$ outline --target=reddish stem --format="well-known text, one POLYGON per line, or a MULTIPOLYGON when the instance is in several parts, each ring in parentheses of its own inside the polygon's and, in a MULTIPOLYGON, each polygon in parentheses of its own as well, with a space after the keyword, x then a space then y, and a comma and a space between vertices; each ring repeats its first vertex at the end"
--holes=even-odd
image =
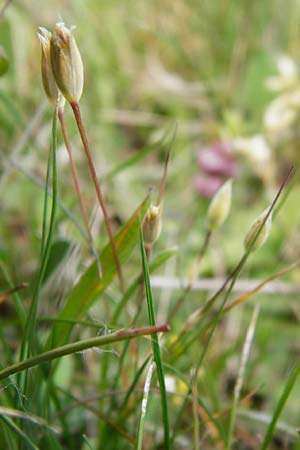
POLYGON ((84 203, 80 186, 78 174, 74 161, 70 141, 65 123, 64 114, 64 109, 59 107, 58 111, 58 115, 60 122, 63 136, 65 144, 68 154, 75 188, 78 198, 82 216, 83 218, 88 236, 89 242, 92 252, 95 256, 98 268, 99 276, 102 279, 102 272, 101 263, 99 257, 93 244, 93 238, 89 224, 88 216, 86 208, 84 203))
POLYGON ((121 289, 124 293, 124 281, 120 262, 109 219, 104 197, 101 190, 100 185, 98 181, 96 171, 94 165, 92 156, 89 145, 88 140, 83 123, 81 115, 80 108, 79 104, 72 102, 71 104, 77 124, 81 138, 88 162, 91 175, 93 180, 97 195, 98 200, 102 211, 105 224, 106 228, 109 238, 118 274, 121 289))

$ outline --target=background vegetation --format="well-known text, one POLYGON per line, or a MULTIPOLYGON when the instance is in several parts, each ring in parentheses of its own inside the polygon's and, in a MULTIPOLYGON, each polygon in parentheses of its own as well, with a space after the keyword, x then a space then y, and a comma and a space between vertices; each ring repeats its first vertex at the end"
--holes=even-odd
MULTIPOLYGON (((2 10, 0 28, 0 196, 0 316, 0 364, 3 369, 18 361, 23 337, 22 312, 28 313, 41 260, 40 256, 47 163, 51 137, 52 112, 42 89, 40 70, 40 45, 35 33, 40 25, 52 28, 60 17, 69 25, 76 25, 74 32, 84 62, 85 82, 81 106, 97 170, 104 189, 114 232, 124 226, 145 197, 150 186, 159 187, 168 148, 174 140, 164 201, 163 230, 151 256, 157 270, 150 271, 156 323, 168 323, 172 330, 160 338, 160 350, 167 392, 171 449, 299 449, 299 337, 299 181, 300 44, 299 27, 300 13, 298 0, 250 1, 218 0, 213 1, 181 0, 69 0, 61 1, 13 0, 2 10), (294 177, 283 193, 267 244, 249 257, 228 299, 228 304, 267 278, 293 264, 292 270, 234 308, 212 325, 216 309, 181 334, 186 320, 216 292, 243 255, 243 239, 254 219, 271 203, 291 164, 295 165, 294 177), (201 157, 205 152, 213 168, 214 182, 227 179, 226 158, 234 165, 233 194, 231 212, 225 224, 213 234, 201 265, 197 288, 183 294, 182 286, 205 240, 211 171, 201 157), (216 145, 229 147, 229 154, 219 160, 214 149, 216 145), (23 282, 29 285, 11 297, 1 295, 23 282), (177 311, 170 316, 174 306, 184 296, 177 311), (245 345, 246 334, 251 345, 248 354, 245 345), (200 367, 199 358, 205 348, 206 353, 200 367), (243 383, 237 399, 238 379, 243 383)), ((91 349, 64 358, 28 371, 26 389, 20 373, 0 381, 0 449, 34 448, 47 449, 165 449, 164 420, 160 404, 163 393, 159 390, 155 365, 144 421, 140 419, 144 388, 151 361, 151 339, 142 337, 97 350, 91 349)), ((58 209, 53 242, 39 297, 38 324, 33 338, 40 353, 64 343, 54 339, 55 323, 77 282, 93 261, 82 232, 82 222, 62 136, 58 128, 58 209)), ((87 311, 63 317, 76 322, 68 339, 69 343, 131 327, 138 308, 138 280, 124 299, 116 279, 112 277, 87 311)), ((66 107, 66 119, 88 211, 93 222, 93 234, 100 253, 108 242, 71 109, 66 107)), ((128 289, 143 271, 137 224, 124 253, 123 268, 128 289)), ((145 294, 135 327, 150 325, 145 294)))

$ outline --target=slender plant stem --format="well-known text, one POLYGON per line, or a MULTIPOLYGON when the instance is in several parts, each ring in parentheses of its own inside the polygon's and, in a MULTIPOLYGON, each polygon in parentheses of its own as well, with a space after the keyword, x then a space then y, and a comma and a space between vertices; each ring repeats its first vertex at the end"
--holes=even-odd
POLYGON ((142 450, 143 437, 144 425, 147 408, 149 393, 151 385, 151 381, 153 372, 154 364, 152 361, 148 369, 146 378, 144 386, 144 394, 142 399, 141 410, 138 429, 138 436, 137 441, 136 450, 142 450))
POLYGON ((286 383, 282 393, 277 404, 275 408, 271 422, 269 424, 260 450, 266 450, 269 448, 277 422, 294 385, 300 373, 300 361, 298 360, 295 365, 286 383))
POLYGON ((48 235, 45 244, 40 267, 35 284, 32 302, 30 308, 25 325, 24 336, 21 350, 20 359, 21 360, 25 359, 30 353, 32 345, 34 341, 34 331, 36 320, 37 306, 38 308, 39 293, 49 257, 51 247, 53 238, 56 217, 57 201, 56 203, 57 195, 57 178, 56 161, 57 117, 57 111, 56 107, 53 115, 52 134, 52 142, 51 146, 52 158, 52 181, 53 189, 52 205, 48 235))
MULTIPOLYGON (((161 403, 163 423, 164 433, 164 446, 165 450, 171 450, 170 442, 169 419, 166 388, 163 367, 161 357, 160 347, 157 334, 153 334, 152 341, 153 357, 156 365, 158 381, 159 383, 161 395, 161 403)), ((154 305, 151 286, 150 281, 149 270, 146 253, 144 245, 143 238, 142 228, 140 226, 140 238, 142 261, 146 294, 148 311, 149 322, 150 326, 155 326, 156 322, 154 305)))
POLYGON ((42 260, 45 248, 47 232, 47 226, 48 204, 48 195, 49 185, 51 166, 51 152, 49 152, 47 166, 46 176, 44 190, 43 216, 41 244, 40 255, 41 260, 42 260))
MULTIPOLYGON (((195 311, 192 314, 186 321, 179 336, 174 344, 178 343, 181 338, 186 335, 188 330, 193 326, 195 326, 200 317, 204 316, 207 312, 211 310, 216 301, 226 288, 230 282, 235 279, 242 269, 248 258, 256 241, 267 221, 274 209, 281 195, 284 188, 292 175, 294 171, 294 166, 291 166, 287 174, 283 180, 278 190, 276 195, 269 208, 268 212, 265 217, 260 226, 257 230, 256 234, 253 239, 250 246, 241 259, 237 265, 228 276, 220 288, 207 302, 204 306, 199 308, 195 311)), ((283 200, 285 201, 286 195, 283 200)), ((229 286, 229 291, 231 288, 229 286)))
POLYGON ((87 233, 91 251, 96 260, 100 279, 102 276, 102 269, 100 259, 98 254, 94 246, 93 242, 93 238, 90 226, 87 212, 83 198, 80 186, 79 178, 75 163, 73 158, 73 154, 70 141, 65 122, 64 112, 64 108, 60 107, 58 110, 58 115, 65 144, 68 153, 72 174, 75 188, 77 195, 82 216, 85 226, 87 233))
MULTIPOLYGON (((193 314, 193 320, 186 323, 184 329, 190 329, 191 326, 196 326, 198 320, 202 315, 210 310, 220 294, 224 292, 223 299, 213 322, 212 327, 206 340, 205 345, 201 353, 195 368, 195 377, 196 377, 201 367, 218 323, 222 315, 226 303, 232 291, 234 285, 247 261, 253 247, 266 222, 271 214, 277 203, 284 187, 290 178, 295 168, 292 166, 281 184, 275 197, 266 215, 248 249, 221 287, 217 292, 204 306, 198 310, 196 315, 193 314), (230 284, 226 292, 225 290, 230 281, 230 284), (185 327, 188 323, 188 328, 185 327)), ((188 397, 192 392, 190 387, 186 398, 183 402, 175 420, 174 431, 172 438, 172 442, 174 441, 177 428, 186 405, 188 397)), ((180 339, 181 333, 177 341, 180 339)), ((196 336, 198 336, 198 332, 196 336)))
POLYGON ((0 303, 4 302, 6 300, 11 296, 17 292, 18 291, 22 289, 23 289, 28 286, 26 283, 23 283, 19 285, 12 288, 5 292, 0 294, 0 303))
POLYGON ((246 337, 242 351, 242 353, 237 380, 235 385, 233 402, 231 410, 227 437, 226 450, 230 450, 232 447, 232 443, 234 431, 235 422, 237 411, 238 404, 240 397, 242 387, 244 378, 247 360, 248 360, 253 339, 257 321, 259 313, 259 304, 254 309, 250 323, 247 332, 246 337))
POLYGON ((235 299, 224 309, 224 313, 226 313, 234 307, 244 302, 258 292, 266 285, 272 281, 293 270, 298 267, 299 267, 300 263, 300 262, 299 258, 298 260, 283 269, 268 277, 252 289, 247 292, 244 293, 235 299))
POLYGON ((196 278, 200 270, 202 260, 206 252, 212 235, 211 231, 207 230, 205 238, 199 253, 196 258, 195 263, 196 270, 195 273, 189 281, 187 285, 184 289, 182 293, 179 297, 170 311, 168 315, 167 322, 171 321, 177 313, 192 288, 194 279, 196 278))
POLYGON ((154 334, 161 332, 165 332, 169 331, 168 325, 156 325, 136 329, 122 330, 106 335, 79 341, 56 348, 20 362, 18 362, 0 371, 0 380, 12 375, 41 364, 74 353, 81 352, 90 348, 102 346, 112 343, 134 338, 140 336, 154 334))
POLYGON ((157 204, 159 206, 161 206, 166 186, 167 179, 168 167, 172 150, 176 136, 177 132, 178 125, 176 121, 174 130, 173 135, 169 148, 165 162, 164 167, 163 173, 161 181, 158 195, 157 204))
POLYGON ((121 265, 113 235, 104 197, 98 181, 96 172, 86 133, 81 116, 80 107, 78 103, 71 103, 71 104, 82 141, 88 162, 91 175, 93 180, 97 195, 100 206, 103 214, 105 224, 111 245, 114 258, 118 274, 120 286, 123 293, 125 288, 124 280, 121 265))
POLYGON ((200 450, 200 433, 199 427, 198 406, 198 396, 197 381, 194 376, 194 373, 192 373, 191 385, 193 413, 194 427, 194 450, 200 450))
POLYGON ((12 420, 8 417, 4 415, 1 415, 0 419, 26 444, 27 448, 31 450, 39 450, 39 449, 28 437, 14 422, 13 420, 12 420))

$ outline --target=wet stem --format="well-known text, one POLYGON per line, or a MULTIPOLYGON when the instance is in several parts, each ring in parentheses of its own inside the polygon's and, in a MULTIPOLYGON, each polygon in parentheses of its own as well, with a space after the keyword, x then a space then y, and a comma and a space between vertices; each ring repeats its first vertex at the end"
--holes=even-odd
POLYGON ((106 228, 109 238, 118 274, 119 281, 122 292, 124 292, 125 288, 123 275, 121 266, 115 242, 114 240, 110 222, 103 194, 98 181, 96 172, 86 133, 81 116, 80 108, 79 103, 75 102, 71 104, 75 118, 81 138, 88 162, 90 171, 94 184, 96 190, 97 196, 103 215, 106 228))

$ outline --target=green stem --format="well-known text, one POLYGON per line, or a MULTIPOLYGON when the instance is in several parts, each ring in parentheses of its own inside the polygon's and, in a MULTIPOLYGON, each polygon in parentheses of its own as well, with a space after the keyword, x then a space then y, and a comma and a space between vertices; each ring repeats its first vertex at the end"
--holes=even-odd
POLYGON ((2 415, 1 415, 0 419, 18 436, 26 443, 28 449, 33 450, 40 450, 28 437, 11 419, 6 416, 2 415))
POLYGON ((83 351, 93 347, 103 346, 112 343, 134 338, 140 336, 154 334, 161 332, 165 332, 169 331, 168 325, 158 325, 156 326, 152 326, 128 330, 123 330, 106 335, 79 341, 56 348, 20 362, 18 362, 0 371, 0 380, 12 375, 49 361, 71 354, 83 351))
MULTIPOLYGON (((166 389, 163 368, 160 351, 160 347, 157 334, 153 333, 152 339, 153 357, 156 365, 158 381, 159 383, 161 395, 161 403, 163 420, 164 434, 164 450, 171 450, 170 442, 169 427, 169 421, 167 399, 166 389)), ((147 302, 149 321, 149 325, 154 326, 156 324, 154 306, 150 281, 149 269, 147 259, 145 248, 143 240, 143 235, 142 230, 140 225, 140 238, 143 270, 144 274, 144 278, 147 302)))
MULTIPOLYGON (((183 290, 182 294, 181 294, 168 314, 167 321, 170 322, 175 316, 180 308, 183 304, 187 296, 191 290, 192 289, 193 279, 191 279, 188 284, 183 290)), ((205 239, 196 258, 195 263, 197 267, 197 273, 199 273, 202 260, 206 252, 211 238, 212 232, 208 230, 207 230, 206 234, 205 239)))
POLYGON ((267 429, 265 437, 262 445, 260 450, 266 450, 269 448, 275 428, 278 420, 283 408, 296 381, 300 373, 300 362, 298 361, 295 366, 286 384, 282 394, 275 409, 272 419, 267 429))
MULTIPOLYGON (((294 169, 292 166, 281 184, 279 189, 261 225, 258 229, 256 234, 250 246, 237 265, 225 281, 222 286, 212 298, 208 301, 204 307, 199 309, 193 315, 193 320, 185 323, 184 330, 187 331, 193 324, 194 328, 197 324, 197 320, 210 310, 221 293, 223 293, 230 281, 229 287, 224 294, 223 299, 214 320, 209 334, 196 366, 195 373, 196 378, 207 352, 211 341, 218 323, 222 316, 225 305, 231 293, 235 283, 248 259, 248 258, 255 243, 265 224, 276 205, 284 187, 292 174, 294 169), (188 323, 189 327, 186 327, 188 323)), ((174 431, 172 438, 172 442, 174 441, 176 432, 182 415, 192 391, 190 386, 186 399, 183 402, 175 420, 174 431)), ((181 333, 177 341, 178 342, 181 336, 186 333, 181 333)))
POLYGON ((52 206, 50 218, 49 229, 44 251, 42 257, 41 265, 37 277, 35 284, 32 301, 26 321, 20 357, 20 360, 27 358, 31 351, 34 340, 34 331, 36 323, 36 315, 38 306, 39 294, 47 264, 53 239, 57 206, 57 175, 56 160, 57 138, 57 110, 56 108, 53 115, 52 130, 52 141, 51 145, 52 159, 52 189, 53 193, 52 202, 52 206))

